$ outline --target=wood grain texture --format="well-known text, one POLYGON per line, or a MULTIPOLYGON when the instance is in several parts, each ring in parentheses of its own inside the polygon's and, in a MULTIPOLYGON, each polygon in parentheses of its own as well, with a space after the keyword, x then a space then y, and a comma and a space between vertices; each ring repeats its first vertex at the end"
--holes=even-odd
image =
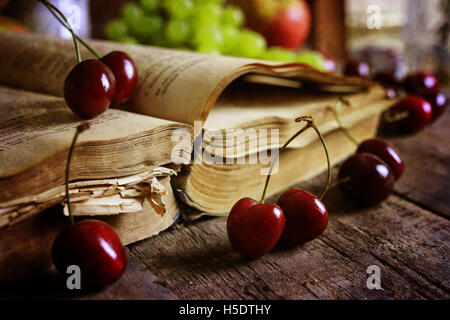
POLYGON ((172 290, 178 297, 186 299, 326 299, 443 298, 450 298, 448 264, 450 222, 394 196, 378 208, 357 211, 330 206, 328 202, 339 203, 341 195, 337 193, 328 197, 327 205, 333 208, 329 225, 323 236, 301 247, 287 250, 280 248, 258 260, 247 260, 234 252, 228 242, 225 229, 226 218, 209 219, 187 227, 169 232, 130 247, 132 251, 141 260, 159 277, 159 281, 172 290), (374 264, 381 268, 383 291, 366 289, 367 267, 374 264))
POLYGON ((127 269, 122 277, 115 283, 110 286, 105 290, 88 293, 80 292, 76 290, 72 291, 65 289, 65 280, 54 270, 12 286, 0 288, 0 299, 21 299, 25 298, 34 299, 89 299, 93 300, 106 299, 164 299, 169 300, 176 299, 176 296, 168 289, 157 283, 157 277, 148 271, 148 270, 127 248, 128 262, 127 269))
POLYGON ((405 172, 403 177, 396 185, 395 190, 402 197, 436 213, 450 217, 450 132, 449 128, 450 118, 450 110, 448 107, 446 111, 440 118, 420 132, 412 136, 405 136, 393 135, 381 130, 381 134, 398 148, 406 160, 405 172))

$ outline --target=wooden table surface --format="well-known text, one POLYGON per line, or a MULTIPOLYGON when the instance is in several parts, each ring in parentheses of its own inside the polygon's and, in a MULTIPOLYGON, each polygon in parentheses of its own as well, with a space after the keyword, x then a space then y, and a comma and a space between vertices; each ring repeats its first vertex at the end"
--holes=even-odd
MULTIPOLYGON (((450 221, 450 181, 449 177, 450 155, 450 111, 447 107, 446 114, 436 122, 418 134, 410 136, 390 136, 386 138, 398 147, 407 162, 404 176, 396 184, 394 193, 383 203, 376 207, 362 210, 355 207, 336 189, 331 190, 324 200, 330 214, 329 224, 324 234, 314 241, 293 249, 276 249, 269 254, 257 260, 244 259, 230 247, 226 232, 226 218, 206 218, 182 228, 173 228, 155 237, 127 246, 129 264, 125 274, 119 281, 102 291, 88 294, 78 294, 65 290, 60 278, 53 272, 0 292, 0 298, 64 298, 87 299, 450 299, 450 221), (381 268, 381 290, 370 290, 366 287, 367 269, 372 264, 381 268)), ((320 191, 325 179, 323 175, 299 186, 316 193, 320 191)))

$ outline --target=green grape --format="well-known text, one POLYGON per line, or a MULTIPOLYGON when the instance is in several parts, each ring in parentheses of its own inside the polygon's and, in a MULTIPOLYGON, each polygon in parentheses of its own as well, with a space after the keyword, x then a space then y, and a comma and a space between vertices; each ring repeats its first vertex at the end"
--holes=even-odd
POLYGON ((108 23, 105 30, 106 37, 111 40, 118 41, 128 36, 128 33, 127 26, 123 21, 117 20, 115 20, 108 23))
POLYGON ((196 48, 196 51, 201 53, 218 55, 221 53, 219 49, 215 46, 212 44, 202 44, 196 48))
POLYGON ((296 59, 296 55, 293 51, 277 47, 272 47, 267 49, 267 51, 263 54, 262 58, 266 60, 277 61, 290 62, 294 62, 296 59))
POLYGON ((156 11, 158 9, 159 5, 159 0, 140 0, 140 2, 139 2, 142 8, 146 11, 152 13, 156 11))
POLYGON ((233 55, 237 41, 239 34, 239 29, 233 26, 222 26, 222 35, 223 39, 222 43, 221 52, 222 53, 226 55, 233 55))
POLYGON ((140 42, 135 38, 130 36, 126 36, 118 40, 121 41, 119 42, 130 44, 137 44, 140 42))
POLYGON ((225 3, 227 1, 225 0, 193 0, 193 3, 196 5, 200 5, 212 3, 215 4, 221 4, 221 5, 225 3))
POLYGON ((220 20, 222 12, 222 6, 218 4, 212 3, 208 3, 196 6, 193 12, 192 23, 195 29, 202 28, 208 28, 213 25, 217 24, 220 20))
POLYGON ((159 36, 163 33, 163 22, 161 17, 155 15, 153 16, 142 16, 133 20, 130 26, 131 35, 135 36, 138 41, 145 44, 153 44, 153 39, 159 36))
POLYGON ((174 18, 185 18, 191 15, 192 11, 194 7, 194 3, 190 0, 163 0, 162 3, 163 8, 164 8, 169 15, 174 18))
POLYGON ((266 49, 267 45, 265 40, 263 36, 258 33, 248 30, 243 30, 239 32, 236 44, 234 50, 234 55, 244 57, 253 58, 257 58, 261 57, 264 53, 266 49))
POLYGON ((321 53, 310 50, 305 50, 300 52, 297 56, 295 60, 297 62, 306 64, 321 71, 325 71, 326 70, 325 65, 325 61, 322 54, 321 53))
POLYGON ((226 0, 193 0, 194 6, 199 6, 207 4, 217 4, 223 6, 225 4, 226 0))
POLYGON ((222 45, 223 39, 223 35, 221 31, 219 26, 213 25, 208 28, 202 28, 194 30, 194 35, 190 41, 192 45, 196 48, 205 47, 216 48, 218 51, 222 45))
POLYGON ((241 9, 235 6, 229 5, 224 8, 224 9, 221 16, 221 23, 224 25, 236 26, 237 27, 242 26, 245 18, 243 13, 241 9))
POLYGON ((190 34, 190 26, 188 22, 184 20, 178 19, 171 19, 166 25, 166 35, 167 41, 172 45, 176 45, 174 46, 180 45, 186 42, 187 42, 188 38, 190 34))
POLYGON ((139 18, 143 16, 144 14, 142 10, 137 4, 133 3, 126 3, 122 8, 122 15, 124 19, 124 20, 127 24, 128 25, 132 24, 134 20, 139 18))

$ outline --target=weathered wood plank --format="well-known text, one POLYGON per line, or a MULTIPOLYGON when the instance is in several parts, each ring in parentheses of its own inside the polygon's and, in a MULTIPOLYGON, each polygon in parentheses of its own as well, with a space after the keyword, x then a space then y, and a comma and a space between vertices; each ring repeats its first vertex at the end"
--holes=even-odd
POLYGON ((381 127, 380 134, 395 145, 399 149, 405 160, 405 173, 395 186, 395 191, 402 197, 418 204, 429 210, 445 216, 450 217, 450 125, 450 108, 448 108, 442 117, 419 133, 410 136, 394 135, 389 133, 381 127))
POLYGON ((440 298, 450 298, 449 248, 450 222, 394 196, 379 207, 356 211, 336 189, 326 200, 331 212, 330 224, 323 236, 301 247, 287 250, 279 249, 260 259, 252 261, 243 258, 232 250, 228 242, 225 228, 226 218, 209 219, 181 229, 172 231, 131 246, 131 250, 159 277, 159 281, 168 287, 180 298, 195 299, 303 299, 316 298, 327 299, 440 298), (383 291, 366 289, 367 267, 374 264, 381 268, 383 291))
POLYGON ((127 249, 128 261, 127 269, 121 279, 104 290, 87 294, 76 290, 71 291, 66 289, 65 280, 54 270, 37 277, 32 278, 14 286, 6 287, 0 289, 0 299, 75 299, 165 299, 169 300, 176 299, 176 296, 167 288, 161 285, 157 281, 157 277, 148 270, 143 263, 138 260, 131 251, 127 249))

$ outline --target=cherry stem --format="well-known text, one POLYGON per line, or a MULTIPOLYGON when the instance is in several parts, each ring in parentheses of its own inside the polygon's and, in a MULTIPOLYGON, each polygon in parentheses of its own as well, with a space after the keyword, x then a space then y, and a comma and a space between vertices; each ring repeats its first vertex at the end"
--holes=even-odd
POLYGON ((63 25, 71 32, 72 38, 73 40, 76 53, 77 61, 79 63, 82 61, 80 52, 79 47, 77 41, 77 37, 66 18, 65 17, 62 13, 62 12, 57 9, 54 5, 45 0, 38 0, 41 1, 53 16, 63 25), (61 15, 67 24, 67 27, 64 23, 58 16, 55 12, 55 11, 60 15, 61 15))
POLYGON ((341 179, 340 179, 336 181, 328 187, 328 190, 330 190, 338 186, 339 184, 349 182, 351 179, 351 177, 346 177, 341 179))
POLYGON ((390 112, 385 113, 384 117, 385 121, 389 123, 393 123, 404 119, 409 117, 410 116, 410 112, 406 111, 401 111, 403 112, 395 113, 388 113, 390 112))
POLYGON ((328 170, 328 174, 327 183, 320 197, 321 200, 326 193, 329 187, 331 180, 331 166, 330 159, 327 147, 325 142, 320 132, 316 126, 312 117, 310 116, 301 116, 303 117, 296 118, 294 122, 301 122, 303 121, 307 122, 306 125, 285 142, 283 146, 279 149, 274 162, 272 163, 267 176, 262 196, 260 202, 262 204, 264 203, 267 190, 272 171, 275 164, 279 158, 279 154, 297 137, 305 131, 310 128, 314 129, 318 135, 321 142, 325 150, 327 161, 328 170))
POLYGON ((343 102, 339 99, 336 103, 335 107, 334 108, 334 115, 336 122, 337 122, 339 127, 345 134, 349 139, 351 141, 357 146, 359 146, 359 141, 351 135, 348 131, 343 125, 340 119, 339 114, 339 108, 341 107, 342 103, 343 102))
MULTIPOLYGON (((101 55, 100 55, 90 46, 81 38, 74 32, 70 24, 65 16, 57 7, 50 3, 46 0, 38 0, 40 1, 46 6, 53 15, 60 23, 63 27, 65 27, 70 33, 71 31, 72 36, 74 39, 74 44, 76 40, 77 40, 93 54, 97 59, 101 59, 101 55), (60 17, 59 17, 55 14, 57 13, 60 17)), ((76 49, 77 48, 77 44, 75 44, 76 49)), ((79 62, 82 60, 78 61, 79 62)))
MULTIPOLYGON (((321 201, 327 192, 331 181, 332 176, 331 167, 331 163, 329 153, 324 139, 316 125, 312 121, 312 127, 316 132, 320 140, 325 151, 327 163, 327 182, 319 198, 321 201)), ((300 119, 299 117, 296 121, 300 119)))
POLYGON ((74 223, 74 220, 71 208, 69 190, 69 179, 70 165, 73 152, 77 140, 80 133, 88 129, 89 127, 89 123, 83 123, 76 128, 76 132, 74 136, 69 150, 67 162, 66 166, 65 179, 65 192, 69 215, 71 225, 75 224, 74 223))

